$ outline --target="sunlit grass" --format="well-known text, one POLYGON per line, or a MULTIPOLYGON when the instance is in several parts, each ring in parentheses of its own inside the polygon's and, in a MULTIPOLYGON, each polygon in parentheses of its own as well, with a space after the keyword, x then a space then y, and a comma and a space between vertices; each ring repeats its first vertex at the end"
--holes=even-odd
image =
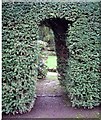
POLYGON ((57 57, 55 56, 48 56, 48 58, 46 62, 46 66, 47 65, 49 69, 56 69, 57 63, 57 57))

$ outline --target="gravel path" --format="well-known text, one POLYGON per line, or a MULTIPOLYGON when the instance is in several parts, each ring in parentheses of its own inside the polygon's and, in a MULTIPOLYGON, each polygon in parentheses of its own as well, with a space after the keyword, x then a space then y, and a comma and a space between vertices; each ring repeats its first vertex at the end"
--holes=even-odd
POLYGON ((20 115, 19 114, 14 116, 15 115, 3 115, 3 120, 13 120, 13 118, 17 118, 17 120, 20 120, 20 118, 98 118, 100 113, 101 108, 99 107, 97 107, 91 110, 85 109, 81 109, 72 108, 71 105, 69 98, 65 96, 65 95, 60 85, 59 84, 59 80, 58 82, 56 75, 58 74, 50 73, 49 73, 46 80, 39 81, 37 85, 37 96, 38 96, 36 100, 35 104, 32 110, 28 113, 27 113, 20 115), (53 77, 54 75, 55 77, 55 78, 53 77), (53 78, 50 77, 52 76, 53 78))

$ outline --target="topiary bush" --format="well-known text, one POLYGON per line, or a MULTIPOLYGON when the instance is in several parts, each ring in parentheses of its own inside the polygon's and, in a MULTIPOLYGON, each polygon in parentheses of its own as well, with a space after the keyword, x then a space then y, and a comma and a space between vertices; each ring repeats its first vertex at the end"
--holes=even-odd
MULTIPOLYGON (((57 19, 65 21, 67 26, 67 31, 61 33, 66 37, 63 41, 64 45, 61 43, 65 47, 64 52, 64 57, 60 55, 63 48, 64 47, 60 47, 61 48, 59 53, 57 52, 58 71, 60 75, 60 81, 64 87, 66 92, 70 97, 73 106, 92 108, 92 107, 97 106, 101 103, 101 92, 100 73, 99 69, 100 61, 100 52, 99 48, 100 40, 100 29, 99 25, 100 21, 100 2, 90 3, 92 2, 86 3, 67 3, 63 2, 59 3, 56 2, 52 3, 48 2, 44 3, 15 3, 14 4, 8 3, 3 3, 2 17, 3 21, 2 44, 3 48, 2 49, 3 55, 2 59, 3 63, 2 68, 2 109, 4 113, 16 113, 20 112, 20 113, 28 111, 32 108, 35 98, 35 84, 37 79, 37 75, 38 55, 41 49, 38 49, 38 45, 35 41, 39 40, 39 29, 40 23, 44 22, 43 24, 48 25, 51 29, 55 29, 54 27, 52 28, 53 22, 50 26, 49 22, 51 19, 51 22, 57 19), (48 20, 48 24, 44 23, 48 20), (68 49, 69 51, 69 57, 68 54, 68 49)), ((54 31, 55 36, 56 48, 58 52, 59 50, 59 42, 56 38, 56 32, 62 32, 60 31, 54 31)), ((59 34, 58 36, 60 41, 59 34)), ((61 22, 60 25, 62 27, 61 22)), ((59 28, 59 23, 58 26, 59 28)))

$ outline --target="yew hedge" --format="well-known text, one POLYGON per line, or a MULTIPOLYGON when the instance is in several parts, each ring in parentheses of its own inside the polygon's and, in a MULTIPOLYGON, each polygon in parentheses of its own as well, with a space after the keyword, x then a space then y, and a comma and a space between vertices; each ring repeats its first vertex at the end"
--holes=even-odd
MULTIPOLYGON (((55 18, 64 18, 73 22, 69 27, 66 39, 66 44, 69 49, 69 58, 66 63, 64 67, 66 66, 65 70, 62 68, 64 76, 62 80, 65 90, 69 95, 73 106, 92 108, 92 107, 97 106, 101 103, 101 84, 99 67, 100 63, 100 52, 99 48, 100 42, 100 28, 99 24, 101 19, 100 16, 100 2, 91 3, 93 2, 85 3, 67 3, 63 2, 59 3, 53 3, 48 2, 44 3, 3 3, 2 12, 3 31, 2 32, 2 90, 2 109, 4 113, 22 113, 30 110, 33 106, 36 97, 35 90, 35 85, 37 78, 37 69, 38 51, 39 51, 37 42, 36 42, 39 38, 39 26, 40 22, 46 19, 55 18)), ((58 64, 59 69, 64 66, 62 64, 58 64)), ((58 61, 60 56, 59 55, 58 61)))

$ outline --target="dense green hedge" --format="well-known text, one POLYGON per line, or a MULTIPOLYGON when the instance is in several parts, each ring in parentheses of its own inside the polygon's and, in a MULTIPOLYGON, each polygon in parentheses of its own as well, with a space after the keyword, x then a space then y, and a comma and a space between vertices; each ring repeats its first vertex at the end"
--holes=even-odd
POLYGON ((66 87, 68 92, 69 90, 71 100, 73 106, 82 106, 91 108, 100 104, 101 102, 101 83, 99 67, 100 63, 100 20, 100 9, 99 5, 95 3, 93 4, 89 3, 88 5, 81 5, 83 6, 79 8, 80 12, 80 16, 77 21, 73 24, 73 27, 70 27, 68 35, 68 39, 67 44, 69 46, 70 56, 68 63, 69 68, 67 69, 66 80, 66 87))
MULTIPOLYGON (((101 92, 100 88, 101 86, 99 68, 100 61, 99 58, 99 52, 100 30, 99 26, 100 18, 100 8, 99 3, 45 3, 16 3, 13 4, 9 3, 3 3, 3 33, 2 31, 3 38, 2 42, 3 46, 3 56, 2 60, 3 60, 2 72, 3 82, 2 80, 3 88, 2 86, 3 92, 2 96, 3 104, 3 113, 13 113, 29 111, 33 104, 35 99, 35 83, 37 76, 37 70, 36 68, 37 64, 38 52, 38 47, 36 47, 35 41, 39 39, 39 28, 38 26, 42 20, 52 18, 64 18, 73 22, 72 26, 70 25, 67 35, 66 43, 69 50, 69 58, 66 65, 67 66, 65 70, 62 69, 64 73, 63 82, 66 91, 69 95, 73 106, 78 106, 89 107, 91 108, 100 104, 101 102, 101 98, 100 94, 101 92)), ((58 64, 60 69, 62 65, 58 64)))
POLYGON ((37 39, 36 36, 36 30, 34 21, 32 21, 32 16, 29 13, 27 17, 27 14, 31 6, 29 5, 25 5, 21 4, 13 5, 8 3, 3 5, 3 12, 2 10, 3 16, 3 29, 2 36, 3 36, 2 40, 3 50, 2 48, 3 55, 2 62, 3 60, 2 73, 3 80, 2 82, 3 86, 2 91, 3 91, 2 96, 2 108, 3 112, 7 113, 11 112, 12 113, 16 113, 20 112, 21 113, 27 111, 29 111, 33 106, 35 98, 35 85, 37 78, 37 71, 36 67, 37 59, 37 46, 35 42, 33 42, 37 39))

